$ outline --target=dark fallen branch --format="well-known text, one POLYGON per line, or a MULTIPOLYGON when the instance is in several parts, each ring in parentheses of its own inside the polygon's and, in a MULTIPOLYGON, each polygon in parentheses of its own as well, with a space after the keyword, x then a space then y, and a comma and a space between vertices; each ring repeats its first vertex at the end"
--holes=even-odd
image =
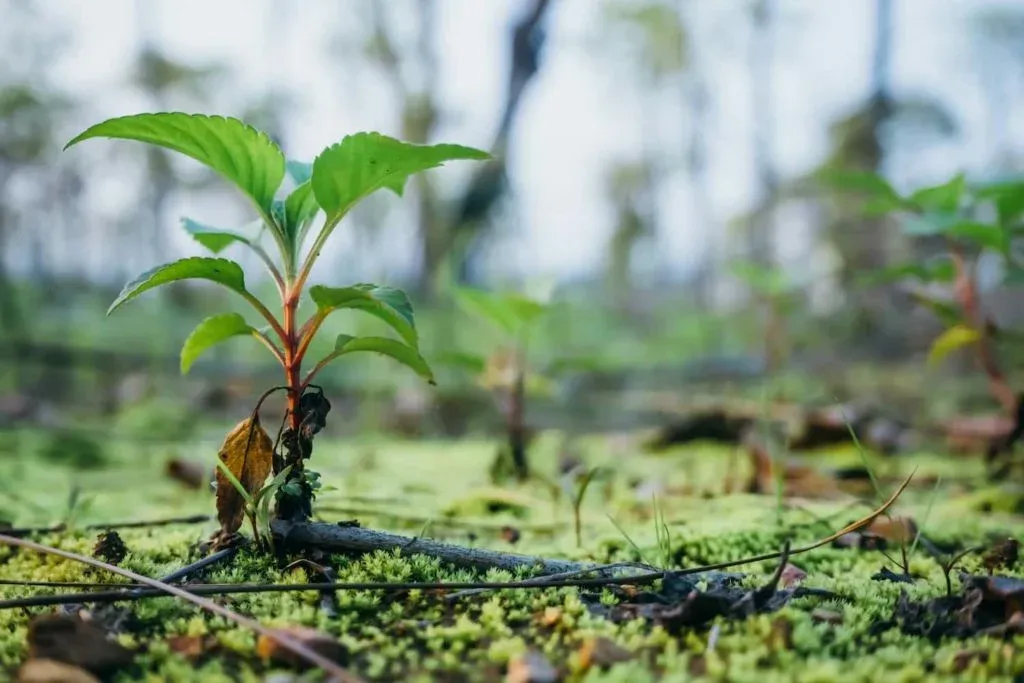
POLYGON ((293 524, 279 520, 272 523, 272 529, 275 536, 280 538, 285 547, 313 547, 332 552, 343 553, 401 549, 416 554, 428 555, 455 566, 480 570, 501 569, 510 571, 526 567, 536 568, 541 574, 553 574, 578 571, 599 566, 592 563, 584 563, 466 547, 432 540, 398 535, 356 527, 346 527, 324 523, 305 523, 293 524))

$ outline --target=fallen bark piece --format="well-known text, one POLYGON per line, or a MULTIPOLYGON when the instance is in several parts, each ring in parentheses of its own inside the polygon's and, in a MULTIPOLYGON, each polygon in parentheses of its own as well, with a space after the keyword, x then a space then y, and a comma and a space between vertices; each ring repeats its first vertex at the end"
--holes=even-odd
POLYGON ((543 574, 551 574, 580 571, 598 565, 459 546, 426 539, 403 536, 356 527, 331 525, 326 523, 289 523, 278 519, 271 524, 274 535, 280 537, 285 545, 315 547, 332 552, 366 552, 401 549, 413 554, 425 554, 459 567, 485 570, 494 568, 508 570, 513 570, 525 567, 535 567, 543 574))
POLYGON ((100 683, 99 679, 81 668, 50 659, 32 659, 23 664, 18 671, 17 683, 100 683))
POLYGON ((131 651, 110 639, 102 628, 77 616, 58 614, 36 616, 29 624, 28 637, 29 655, 31 659, 48 659, 78 667, 101 678, 132 663, 134 655, 131 651))

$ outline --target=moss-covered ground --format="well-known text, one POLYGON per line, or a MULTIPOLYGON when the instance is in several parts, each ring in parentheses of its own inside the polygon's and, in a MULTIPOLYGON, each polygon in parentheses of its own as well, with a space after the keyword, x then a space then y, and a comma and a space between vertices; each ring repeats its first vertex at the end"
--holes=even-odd
MULTIPOLYGON (((541 652, 566 680, 638 682, 658 680, 831 681, 1017 680, 1024 674, 1024 636, 926 639, 875 626, 891 617, 901 590, 917 601, 946 593, 941 567, 918 546, 910 560, 913 585, 871 579, 888 561, 880 552, 827 546, 791 559, 807 576, 802 585, 834 591, 841 599, 801 598, 775 612, 674 633, 642 620, 613 623, 588 608, 588 600, 615 601, 611 591, 573 588, 495 591, 449 603, 431 592, 340 592, 335 613, 321 609, 319 595, 311 592, 229 596, 217 601, 272 626, 304 625, 334 635, 351 653, 350 668, 368 681, 503 680, 508 662, 530 649, 541 652), (603 637, 622 647, 629 657, 586 656, 587 643, 603 637)), ((730 449, 700 445, 649 456, 629 442, 593 437, 574 444, 588 466, 605 465, 612 476, 593 482, 584 499, 579 546, 569 496, 539 482, 496 488, 487 479, 494 446, 487 441, 409 442, 369 438, 356 441, 321 440, 311 465, 335 488, 319 495, 319 515, 329 521, 357 518, 364 526, 514 552, 606 562, 638 560, 661 566, 686 567, 778 550, 787 537, 796 545, 821 538, 869 511, 878 498, 863 482, 849 486, 864 502, 728 493, 750 470, 730 449), (505 526, 520 532, 514 544, 505 526)), ((213 464, 218 438, 173 450, 163 446, 111 447, 106 467, 83 471, 39 459, 34 435, 22 435, 0 463, 0 510, 15 525, 47 524, 67 519, 70 492, 79 488, 69 531, 36 537, 43 542, 90 555, 97 533, 74 530, 84 523, 149 519, 214 511, 211 492, 188 490, 163 474, 166 458, 179 454, 213 464)), ((288 670, 258 657, 254 634, 172 597, 125 603, 120 642, 139 651, 133 668, 118 673, 117 681, 261 681, 288 670), (208 636, 195 651, 178 652, 174 636, 208 636)), ((974 545, 997 535, 1019 537, 1023 528, 1013 484, 985 485, 979 461, 923 455, 870 460, 886 496, 915 467, 917 477, 894 511, 914 518, 927 538, 942 547, 974 545)), ((510 573, 457 570, 421 556, 381 552, 372 555, 330 557, 339 581, 455 581, 512 579, 510 573)), ((121 530, 130 552, 121 565, 150 576, 161 576, 196 558, 194 546, 211 535, 212 523, 121 530)), ((103 572, 57 558, 0 547, 0 580, 111 581, 103 572)), ((231 562, 206 572, 206 582, 306 582, 308 569, 280 570, 273 561, 245 550, 231 562)), ((31 616, 53 608, 0 610, 0 666, 10 678, 27 655, 26 632, 31 616)), ((535 467, 553 479, 560 442, 556 435, 542 435, 534 454, 535 467)), ((805 456, 819 470, 861 463, 861 454, 849 450, 805 456)), ((771 562, 741 566, 746 586, 762 585, 777 566, 771 562)), ((56 589, 1 586, 0 598, 47 593, 56 589)), ((980 557, 970 554, 960 567, 983 574, 980 557)), ((1001 573, 1024 577, 1020 564, 1001 573)))

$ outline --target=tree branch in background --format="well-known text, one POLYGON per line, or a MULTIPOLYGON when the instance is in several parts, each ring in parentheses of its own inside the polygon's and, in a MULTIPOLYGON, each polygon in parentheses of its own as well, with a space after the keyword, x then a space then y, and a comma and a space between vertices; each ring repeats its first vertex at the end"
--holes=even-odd
POLYGON ((491 161, 478 166, 458 204, 455 216, 447 232, 444 254, 458 249, 455 259, 458 283, 463 284, 470 282, 471 251, 483 231, 484 224, 506 189, 506 159, 510 130, 521 105, 521 99, 527 85, 539 72, 541 51, 546 40, 542 22, 551 5, 551 0, 536 0, 513 29, 511 44, 511 67, 505 104, 496 135, 490 150, 495 158, 491 161))

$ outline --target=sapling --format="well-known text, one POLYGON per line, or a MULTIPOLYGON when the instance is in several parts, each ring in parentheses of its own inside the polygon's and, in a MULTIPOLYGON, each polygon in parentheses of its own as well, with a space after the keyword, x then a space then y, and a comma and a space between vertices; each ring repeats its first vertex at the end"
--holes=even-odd
POLYGON ((506 426, 507 444, 499 452, 492 471, 492 479, 499 481, 505 478, 505 470, 510 469, 516 480, 525 481, 531 474, 527 458, 528 430, 525 420, 527 395, 545 394, 551 391, 551 377, 584 362, 577 358, 556 360, 545 365, 529 363, 530 337, 543 315, 550 310, 550 303, 514 292, 492 292, 463 287, 454 290, 456 301, 463 310, 493 325, 500 332, 500 342, 487 354, 468 352, 449 353, 446 357, 447 362, 473 371, 483 387, 494 392, 503 407, 506 426))
MULTIPOLYGON (((271 470, 276 477, 287 471, 284 482, 276 487, 276 518, 292 521, 309 520, 319 476, 306 468, 316 434, 323 428, 331 404, 311 382, 330 361, 357 352, 376 352, 402 363, 433 385, 433 371, 420 353, 412 306, 400 289, 366 283, 340 287, 308 284, 311 271, 333 231, 356 204, 383 187, 401 196, 408 177, 454 160, 487 160, 490 155, 480 150, 454 144, 414 145, 372 131, 353 134, 322 150, 311 164, 290 160, 266 134, 235 118, 177 113, 140 114, 110 119, 89 128, 67 143, 65 149, 84 140, 101 137, 139 141, 178 152, 209 167, 241 191, 257 215, 254 223, 243 229, 212 227, 186 218, 183 225, 200 244, 214 254, 239 244, 259 257, 276 288, 278 313, 249 290, 240 264, 221 257, 189 257, 158 266, 129 281, 107 310, 107 315, 151 288, 187 279, 205 279, 241 295, 266 326, 255 328, 239 313, 225 313, 205 319, 187 336, 181 351, 181 371, 185 374, 200 355, 215 345, 235 337, 249 336, 265 346, 283 370, 287 405, 283 429, 272 449, 259 449, 273 464, 257 463, 255 477, 245 469, 253 468, 251 446, 267 437, 259 423, 258 408, 232 432, 247 431, 247 438, 227 439, 220 457, 251 496, 260 490, 271 470), (399 337, 338 335, 332 350, 303 373, 309 347, 332 311, 356 309, 377 317, 399 337), (298 321, 299 301, 306 290, 316 309, 305 321, 298 321), (303 249, 312 234, 312 244, 303 249)), ((241 515, 232 509, 230 528, 222 529, 229 534, 237 530, 241 515)), ((219 472, 220 490, 231 487, 219 472)))
MULTIPOLYGON (((833 184, 866 195, 866 212, 877 214, 888 213, 901 218, 904 232, 912 237, 929 237, 938 241, 944 251, 931 257, 898 264, 868 275, 871 282, 914 280, 933 288, 944 285, 950 289, 948 298, 939 298, 925 292, 915 292, 914 299, 940 319, 947 329, 934 340, 928 355, 929 364, 936 363, 952 351, 964 347, 973 347, 978 363, 988 380, 989 392, 1009 416, 1016 418, 1020 405, 1019 397, 1010 385, 997 357, 995 342, 998 338, 1012 336, 1012 332, 998 327, 983 308, 978 273, 984 254, 992 255, 1002 272, 1001 284, 1011 286, 1024 282, 1024 266, 1019 257, 1019 238, 1024 237, 1024 180, 969 184, 962 173, 939 185, 923 187, 904 195, 899 193, 883 177, 870 173, 832 173, 826 179, 833 184)), ((1004 445, 997 441, 989 451, 993 458, 1004 445)))

